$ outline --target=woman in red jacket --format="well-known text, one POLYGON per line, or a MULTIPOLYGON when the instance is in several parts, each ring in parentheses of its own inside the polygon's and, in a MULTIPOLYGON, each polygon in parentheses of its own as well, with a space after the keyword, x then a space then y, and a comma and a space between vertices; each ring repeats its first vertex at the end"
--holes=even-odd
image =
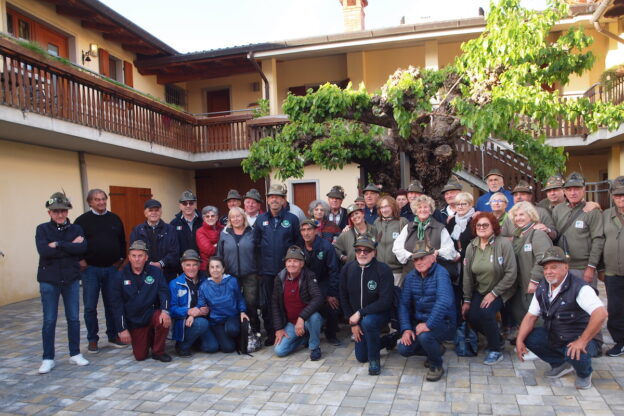
POLYGON ((217 245, 223 226, 218 221, 219 215, 218 210, 216 207, 208 205, 202 209, 202 215, 204 222, 201 228, 196 231, 196 240, 200 253, 201 261, 200 270, 205 271, 207 270, 208 262, 211 256, 215 255, 217 249, 217 245))

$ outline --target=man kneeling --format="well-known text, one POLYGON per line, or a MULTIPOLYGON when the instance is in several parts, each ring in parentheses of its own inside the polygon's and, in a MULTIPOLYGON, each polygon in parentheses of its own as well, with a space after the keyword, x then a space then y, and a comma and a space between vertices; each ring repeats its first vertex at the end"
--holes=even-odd
POLYGON ((170 362, 171 358, 165 351, 165 342, 168 334, 171 321, 168 311, 169 305, 169 289, 165 278, 160 269, 146 263, 148 259, 148 246, 143 240, 135 240, 130 247, 128 257, 129 263, 116 275, 117 279, 113 284, 111 289, 114 314, 119 337, 122 343, 131 343, 136 361, 146 360, 151 346, 152 352, 152 358, 164 362, 170 362))
POLYGON ((320 341, 320 333, 323 320, 319 311, 325 300, 318 286, 316 278, 310 270, 304 267, 305 257, 303 250, 297 246, 289 247, 285 256, 285 268, 275 278, 272 302, 273 324, 276 329, 274 349, 276 355, 282 357, 294 352, 307 338, 310 351, 310 359, 315 362, 321 358, 320 341))
POLYGON ((429 381, 438 381, 444 373, 442 356, 444 352, 443 341, 452 337, 456 329, 456 316, 454 296, 449 275, 445 268, 435 263, 436 256, 433 248, 428 247, 424 241, 416 241, 412 258, 415 269, 406 275, 399 305, 399 317, 402 334, 401 341, 398 346, 398 350, 401 355, 407 357, 413 355, 427 355, 425 366, 429 368, 426 378, 429 381))
POLYGON ((546 250, 539 264, 543 266, 544 279, 539 283, 526 315, 521 324, 516 342, 517 355, 522 362, 528 348, 540 358, 551 365, 551 370, 546 371, 544 377, 557 378, 576 370, 576 389, 591 389, 591 377, 592 373, 591 358, 600 348, 594 338, 599 333, 608 313, 593 288, 582 279, 568 273, 568 260, 562 249, 555 246, 546 250), (544 327, 533 328, 540 315, 544 322, 544 327))

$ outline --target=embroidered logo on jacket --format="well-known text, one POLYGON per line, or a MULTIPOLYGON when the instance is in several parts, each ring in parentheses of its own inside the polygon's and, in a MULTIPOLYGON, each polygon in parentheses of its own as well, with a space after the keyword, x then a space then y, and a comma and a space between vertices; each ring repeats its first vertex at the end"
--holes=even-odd
POLYGON ((151 275, 149 275, 145 278, 144 282, 147 284, 153 284, 155 280, 151 275))
POLYGON ((369 280, 367 284, 367 289, 368 287, 369 291, 372 291, 376 290, 377 286, 377 282, 373 280, 369 280))

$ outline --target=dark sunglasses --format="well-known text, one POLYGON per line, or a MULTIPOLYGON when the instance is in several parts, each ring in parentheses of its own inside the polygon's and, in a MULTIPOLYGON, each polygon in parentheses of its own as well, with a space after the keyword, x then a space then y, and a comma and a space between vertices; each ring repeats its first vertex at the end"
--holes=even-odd
POLYGON ((355 253, 360 254, 370 254, 373 250, 369 248, 356 248, 355 251, 355 253))
POLYGON ((191 206, 195 204, 195 201, 184 201, 180 203, 184 206, 191 206))

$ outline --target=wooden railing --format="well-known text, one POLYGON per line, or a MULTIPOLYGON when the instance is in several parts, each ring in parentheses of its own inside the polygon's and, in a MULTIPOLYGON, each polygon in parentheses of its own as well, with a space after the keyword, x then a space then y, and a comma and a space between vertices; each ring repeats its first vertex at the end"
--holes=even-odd
POLYGON ((615 76, 613 81, 606 85, 598 83, 592 86, 584 95, 589 98, 592 102, 602 101, 603 102, 609 102, 613 104, 620 104, 624 102, 624 76, 615 76))

